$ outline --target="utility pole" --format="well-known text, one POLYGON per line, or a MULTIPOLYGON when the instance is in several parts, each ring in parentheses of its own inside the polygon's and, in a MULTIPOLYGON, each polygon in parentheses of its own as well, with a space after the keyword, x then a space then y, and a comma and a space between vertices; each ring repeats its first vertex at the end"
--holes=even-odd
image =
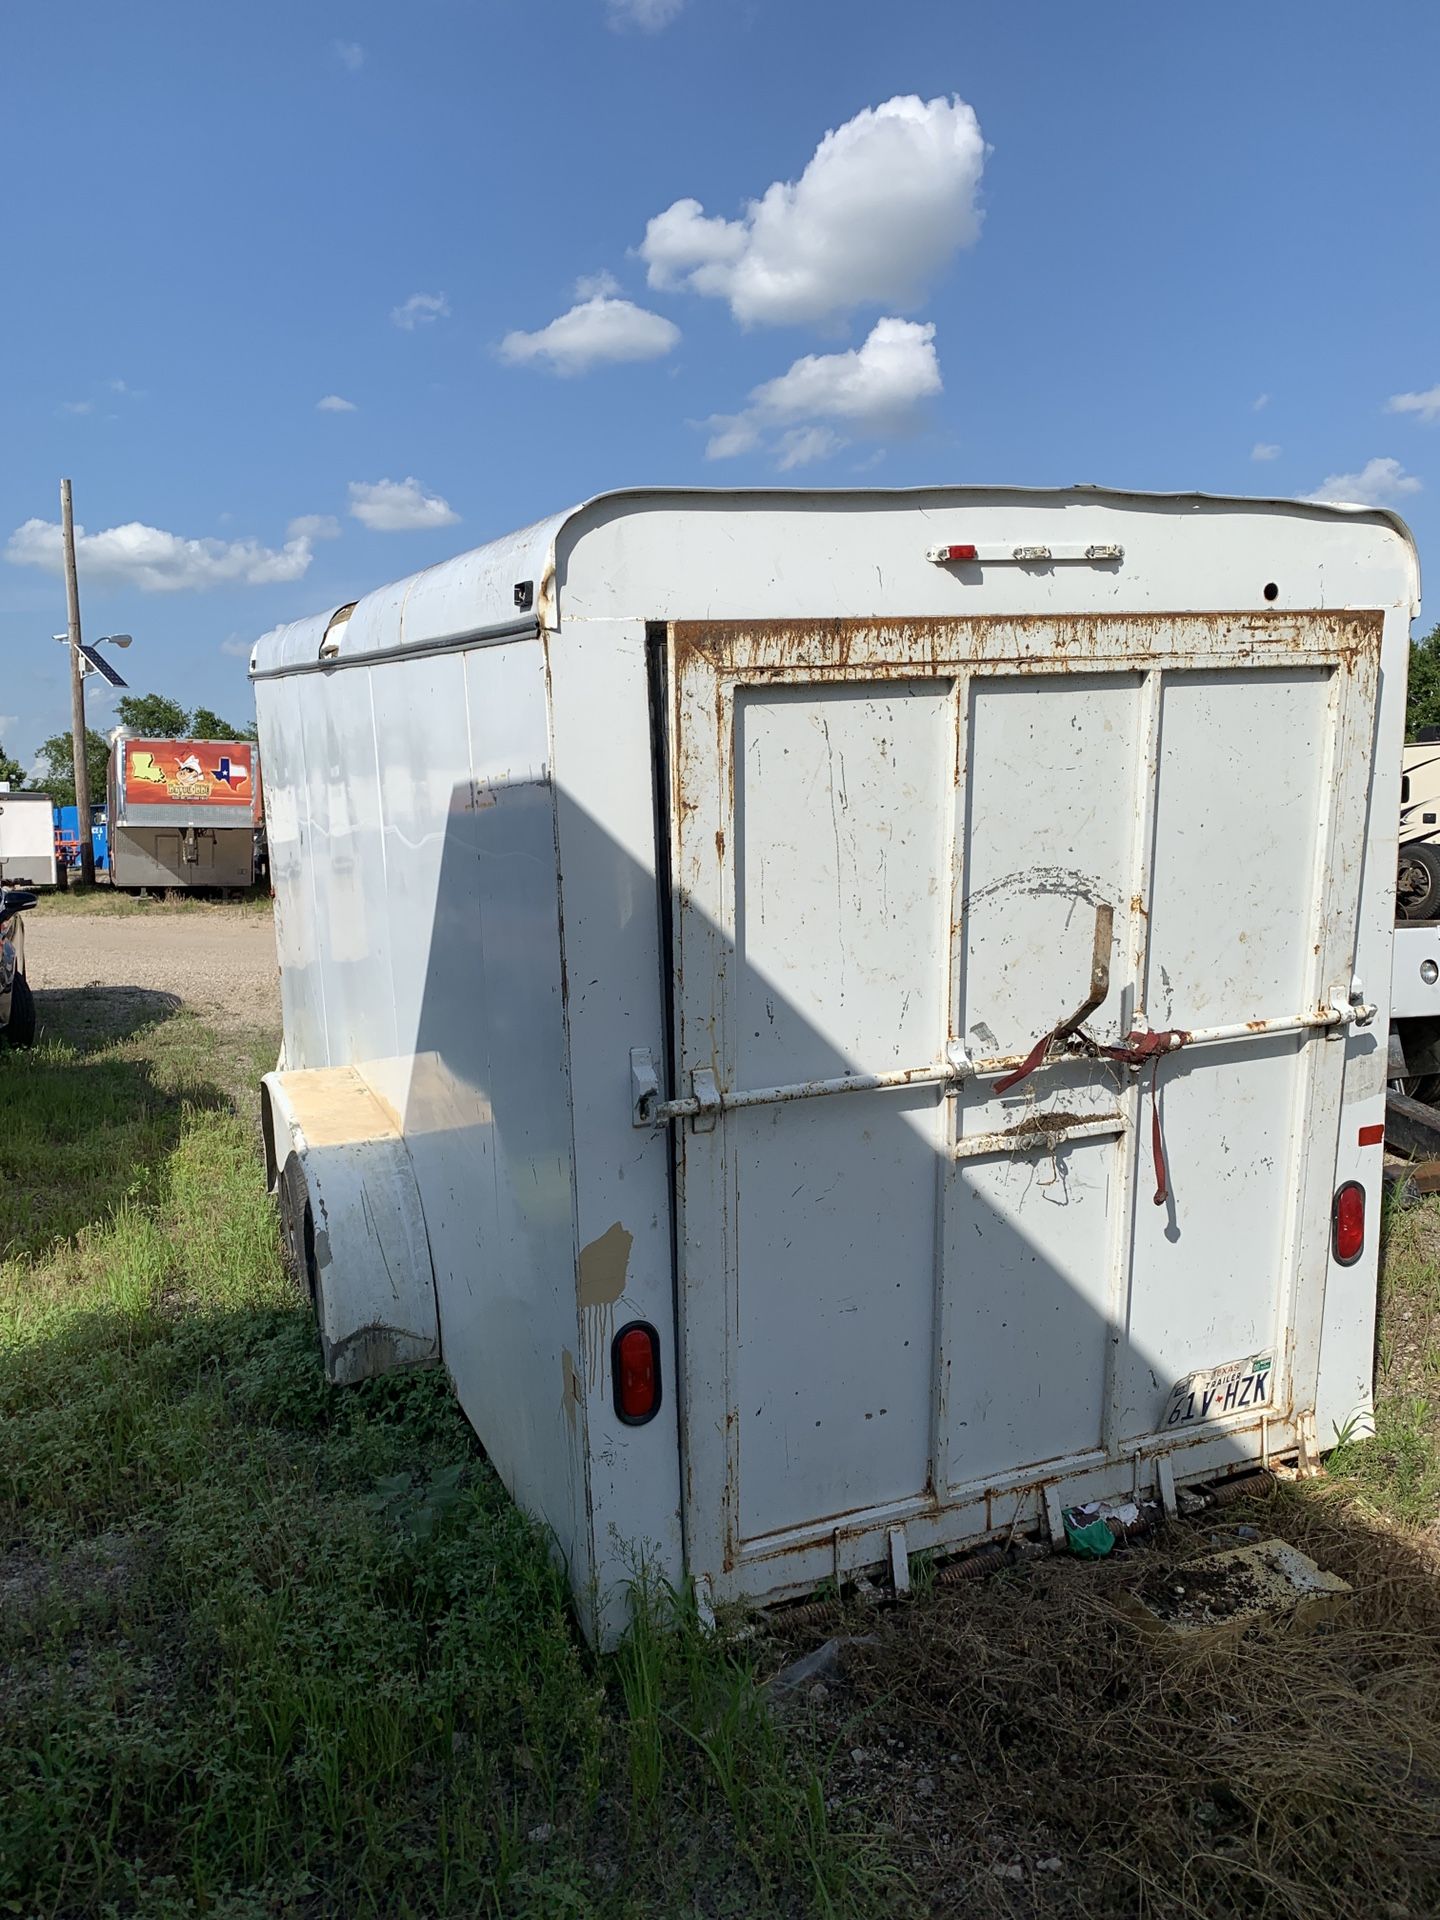
POLYGON ((95 885, 94 849, 92 836, 85 714, 80 615, 73 518, 71 481, 65 477, 61 482, 61 503, 68 620, 68 646, 71 686, 73 766, 82 885, 95 885))

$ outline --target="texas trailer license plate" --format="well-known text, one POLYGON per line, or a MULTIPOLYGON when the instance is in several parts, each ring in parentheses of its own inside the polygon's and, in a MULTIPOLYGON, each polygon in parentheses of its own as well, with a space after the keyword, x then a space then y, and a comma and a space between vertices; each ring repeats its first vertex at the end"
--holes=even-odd
POLYGON ((1270 1409, 1272 1399, 1273 1353, 1263 1353, 1215 1368, 1195 1372, 1179 1381, 1171 1391, 1164 1424, 1168 1430, 1194 1425, 1248 1411, 1270 1409))

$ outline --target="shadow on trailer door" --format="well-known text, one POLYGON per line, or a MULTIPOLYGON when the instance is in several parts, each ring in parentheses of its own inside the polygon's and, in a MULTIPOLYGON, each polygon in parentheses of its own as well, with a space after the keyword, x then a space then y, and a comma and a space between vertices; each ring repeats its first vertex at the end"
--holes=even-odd
MULTIPOLYGON (((411 985, 395 941, 397 1059, 415 1058, 401 1106, 431 1233, 446 1360, 471 1420, 517 1494, 569 1539, 589 1503, 606 1585, 661 1524, 625 1491, 648 1483, 660 1451, 680 1458, 685 1571, 708 1578, 717 1597, 798 1591, 884 1555, 889 1529, 902 1525, 912 1553, 1043 1520, 1046 1486, 1063 1480, 1065 1503, 1155 1487, 1155 1455, 1167 1448, 1182 1479, 1294 1448, 1293 1416, 1313 1407, 1328 1250, 1329 1175, 1311 1189, 1310 1218, 1293 1217, 1294 1144, 1321 1074, 1337 1082, 1347 1044, 1291 1034, 1181 1054, 1159 1076, 1166 1203, 1154 1206, 1151 1075, 1096 1059, 1047 1064, 1014 1087, 916 1085, 724 1107, 724 1095, 930 1065, 953 1044, 1020 1055, 1070 1009, 1089 962, 1097 899, 1114 897, 1118 876, 1097 872, 1094 820, 1060 812, 1043 865, 993 877, 964 900, 949 940, 947 841, 930 808, 864 811, 865 756, 889 754, 899 733, 923 765, 928 717, 906 714, 907 690, 860 688, 819 727, 798 701, 743 717, 741 751, 787 768, 778 798, 739 782, 722 920, 661 880, 549 783, 455 780, 432 867, 410 860, 404 925, 434 930, 411 985), (602 1100, 586 1085, 575 1122, 583 1160, 620 1186, 673 1159, 674 1218, 617 1218, 625 1256, 597 1294, 571 1234, 571 1121, 565 1055, 598 1007, 611 1060, 602 1100), (696 1071, 714 1074, 722 1109, 647 1130, 630 1125, 630 1049, 666 1050, 651 968, 673 989, 673 1037, 661 1089, 689 1095, 696 1071), (631 1318, 659 1327, 666 1398, 655 1422, 627 1428, 611 1406, 610 1339, 631 1318), (557 830, 568 877, 585 875, 586 920, 569 925, 563 964, 555 905, 557 830), (1177 1381, 1197 1368, 1218 1376, 1175 1399, 1177 1381), (526 1490, 568 1484, 565 1504, 526 1490), (617 997, 642 1012, 612 1020, 617 997)), ((1326 1317, 1354 1357, 1353 1403, 1368 1398, 1373 1261, 1330 1273, 1326 1317)), ((1248 959, 1261 983, 1303 974, 1306 926, 1279 913, 1248 959)), ((1228 924, 1235 901, 1207 901, 1192 867, 1186 918, 1192 930, 1228 924)), ((1134 978, 1090 1024, 1098 1039, 1122 1035, 1134 1013, 1134 978)), ((1169 965, 1170 1020, 1193 1016, 1169 965)))

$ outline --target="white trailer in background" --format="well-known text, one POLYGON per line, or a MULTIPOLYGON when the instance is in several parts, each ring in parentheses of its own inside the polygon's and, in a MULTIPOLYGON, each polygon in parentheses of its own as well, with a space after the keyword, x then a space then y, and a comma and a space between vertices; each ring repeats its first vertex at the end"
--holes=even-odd
POLYGON ((552 1529, 589 1631, 613 1637, 636 1561, 719 1602, 794 1595, 828 1578, 1059 1521, 1062 1505, 1191 1482, 1325 1445, 1370 1407, 1400 753, 1416 558, 1403 524, 1385 511, 1104 491, 941 488, 910 492, 612 494, 259 641, 253 654, 282 975, 285 1069, 265 1079, 266 1150, 298 1265, 309 1278, 332 1378, 438 1360, 513 1495, 552 1529))
POLYGON ((15 887, 54 887, 58 884, 53 803, 50 794, 12 790, 6 785, 0 785, 0 882, 15 887))

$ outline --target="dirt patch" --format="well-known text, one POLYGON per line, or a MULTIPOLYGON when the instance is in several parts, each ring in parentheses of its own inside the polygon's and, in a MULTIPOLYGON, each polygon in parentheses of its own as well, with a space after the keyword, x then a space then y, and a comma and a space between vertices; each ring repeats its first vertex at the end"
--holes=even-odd
MULTIPOLYGON (((1244 1913, 1274 1920, 1343 1920, 1361 1912, 1400 1919, 1440 1913, 1440 1565, 1425 1540, 1363 1517, 1331 1488, 1283 1490, 1262 1507, 1226 1509, 1221 1520, 1172 1527, 1151 1546, 1123 1547, 1095 1565, 1032 1551, 1005 1573, 868 1615, 863 1633, 788 1716, 832 1761, 834 1815, 848 1825, 891 1833, 905 1870, 933 1914, 1042 1915, 1072 1920, 1139 1915, 1225 1920, 1244 1913), (1353 1603, 1307 1633, 1278 1633, 1261 1625, 1226 1639, 1145 1630, 1126 1613, 1133 1590, 1195 1589, 1191 1562, 1235 1543, 1250 1520, 1353 1583, 1353 1603)), ((811 1642, 857 1630, 837 1617, 811 1629, 811 1642)))
MULTIPOLYGON (((102 997, 116 993, 127 1003, 136 992, 167 997, 172 1005, 183 1003, 215 1025, 269 1028, 279 1025, 278 968, 272 917, 247 908, 150 912, 132 917, 64 911, 46 920, 44 901, 26 917, 26 966, 43 1023, 45 992, 80 988, 102 997)), ((127 1007, 97 1008, 97 1022, 121 1024, 127 1007)))
POLYGON ((8 1631, 33 1625, 53 1606, 106 1611, 118 1604, 141 1577, 151 1558, 151 1545, 143 1536, 112 1531, 74 1545, 52 1560, 23 1545, 0 1557, 0 1620, 8 1631))

